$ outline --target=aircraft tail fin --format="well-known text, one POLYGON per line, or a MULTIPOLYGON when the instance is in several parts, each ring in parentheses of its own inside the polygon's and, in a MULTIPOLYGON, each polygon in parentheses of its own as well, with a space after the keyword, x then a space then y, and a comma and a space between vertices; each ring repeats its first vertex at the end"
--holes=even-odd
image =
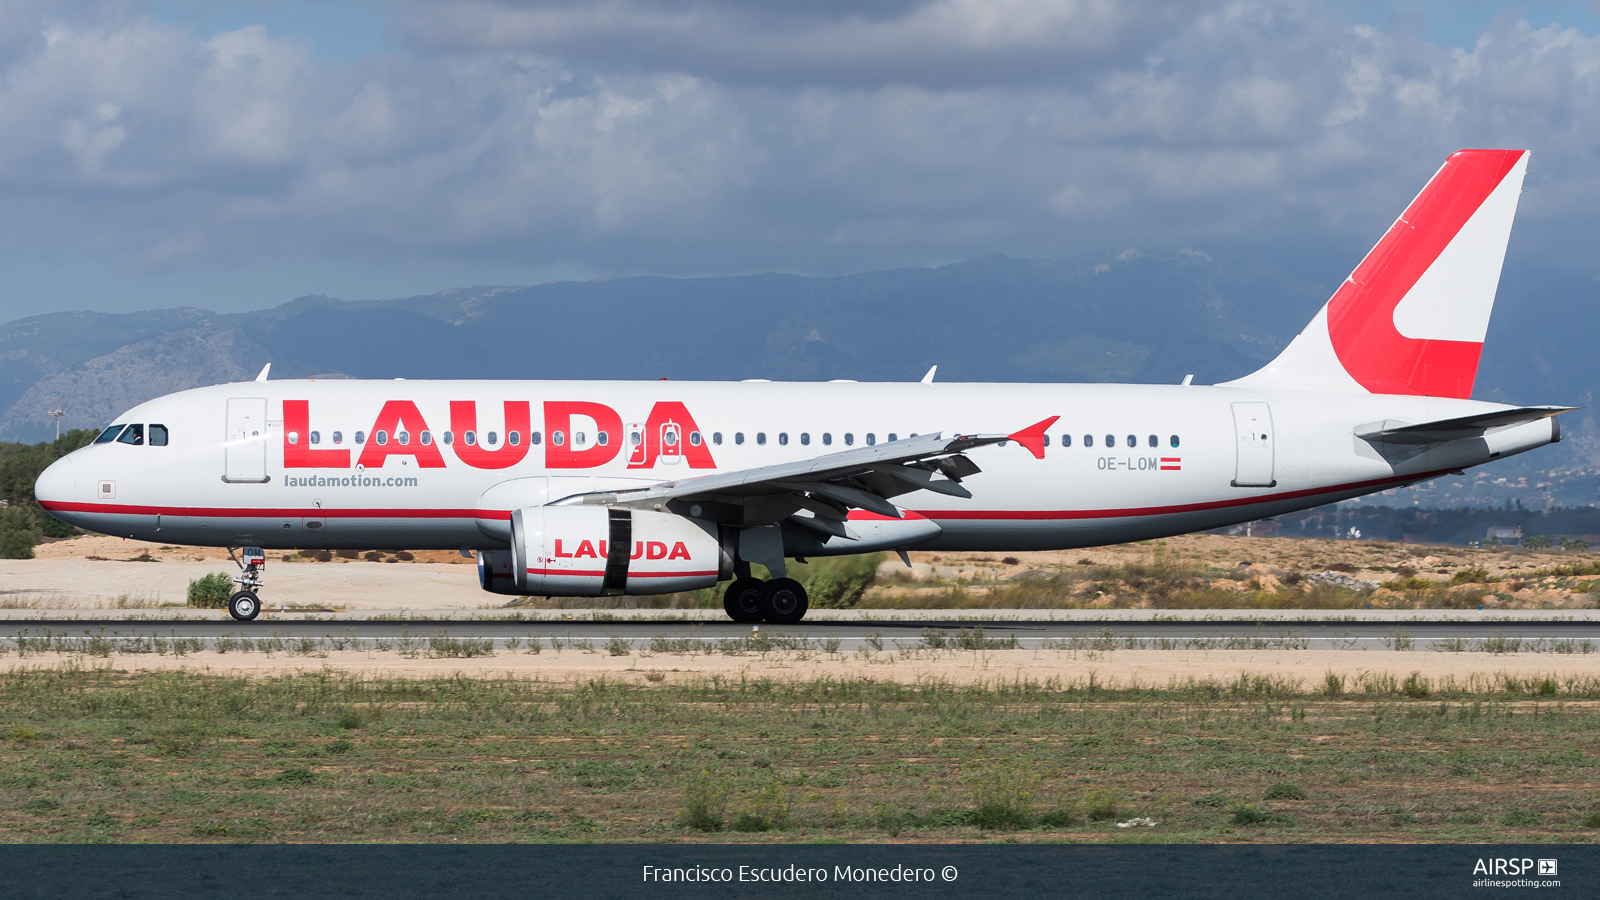
POLYGON ((1471 149, 1454 152, 1310 323, 1275 360, 1257 372, 1228 384, 1242 386, 1468 398, 1471 394, 1528 159, 1528 151, 1471 149))

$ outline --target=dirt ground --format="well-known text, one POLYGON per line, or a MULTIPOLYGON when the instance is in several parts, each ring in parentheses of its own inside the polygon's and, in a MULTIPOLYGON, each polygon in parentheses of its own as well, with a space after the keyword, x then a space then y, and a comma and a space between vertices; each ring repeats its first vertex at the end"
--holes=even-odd
POLYGON ((737 655, 634 652, 622 657, 597 649, 544 649, 538 654, 500 649, 492 655, 469 658, 409 658, 393 650, 329 650, 308 657, 286 653, 198 651, 187 655, 120 654, 109 657, 50 653, 0 656, 0 671, 67 665, 134 672, 183 670, 196 673, 275 677, 298 672, 340 671, 375 677, 510 677, 572 682, 602 678, 642 684, 691 680, 711 677, 899 681, 938 680, 962 684, 1024 681, 1078 683, 1093 677, 1099 685, 1161 687, 1191 679, 1231 682, 1243 674, 1300 680, 1311 690, 1331 671, 1353 684, 1364 675, 1391 674, 1402 680, 1415 671, 1435 683, 1451 678, 1462 684, 1476 677, 1493 681, 1496 675, 1600 678, 1600 654, 1504 654, 1342 650, 1130 650, 1099 652, 1052 650, 904 651, 821 653, 772 652, 737 655))

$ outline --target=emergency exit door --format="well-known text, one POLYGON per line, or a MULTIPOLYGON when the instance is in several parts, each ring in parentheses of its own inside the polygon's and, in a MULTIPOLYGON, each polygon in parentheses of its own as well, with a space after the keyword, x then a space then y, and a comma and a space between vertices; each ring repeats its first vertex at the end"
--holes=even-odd
POLYGON ((263 398, 232 398, 227 401, 227 432, 225 442, 225 471, 222 480, 232 483, 266 483, 267 400, 263 398))
POLYGON ((1232 404, 1236 435, 1237 456, 1235 480, 1231 483, 1237 487, 1275 487, 1274 471, 1275 439, 1269 403, 1262 402, 1242 402, 1232 404))

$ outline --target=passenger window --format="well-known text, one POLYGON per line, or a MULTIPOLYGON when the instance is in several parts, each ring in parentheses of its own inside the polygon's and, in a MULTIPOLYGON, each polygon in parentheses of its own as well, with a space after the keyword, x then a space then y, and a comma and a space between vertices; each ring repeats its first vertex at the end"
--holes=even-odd
POLYGON ((1072 446, 1073 437, 1069 434, 1062 434, 1060 437, 1060 445, 1064 448, 1072 446))
POLYGON ((756 443, 759 445, 765 445, 767 441, 766 434, 764 433, 757 433, 756 438, 756 443))
POLYGON ((133 445, 143 445, 143 425, 139 424, 130 424, 118 438, 117 442, 133 445))
POLYGON ((848 446, 852 446, 854 442, 854 438, 852 433, 845 433, 843 436, 844 445, 848 446))
POLYGON ((332 441, 335 445, 342 443, 342 431, 334 431, 332 434, 332 441))
POLYGON ((1048 434, 1042 435, 1043 441, 1043 446, 1048 447, 1050 446, 1050 439, 1048 434))
POLYGON ((800 437, 800 441, 801 445, 810 445, 810 437, 809 433, 801 433, 800 437))
POLYGON ((742 445, 745 440, 744 434, 741 432, 737 432, 739 433, 735 433, 734 441, 736 445, 742 445))
POLYGON ((712 444, 720 446, 723 442, 722 433, 716 431, 712 436, 712 444))
POLYGON ((1170 435, 1170 446, 1173 448, 1179 448, 1179 436, 1175 435, 1170 435))
POLYGON ((289 431, 286 435, 287 442, 292 445, 297 445, 299 440, 299 433, 294 431, 289 431))
POLYGON ((867 433, 865 436, 865 443, 869 446, 874 446, 876 442, 875 433, 867 433))
MULTIPOLYGON (((314 445, 320 443, 320 432, 316 431, 311 431, 309 434, 309 442, 314 445)), ((152 444, 153 442, 153 434, 152 436, 152 444)))
POLYGON ((498 444, 498 434, 492 431, 487 434, 486 439, 488 444, 492 446, 498 444))
POLYGON ((521 437, 520 432, 513 431, 508 433, 507 438, 508 443, 513 446, 521 445, 521 437))
POLYGON ((432 444, 432 438, 430 432, 426 431, 422 431, 419 436, 420 443, 425 446, 432 444))
POLYGON ((1109 449, 1116 447, 1116 441, 1115 436, 1111 434, 1107 434, 1105 437, 1105 441, 1104 446, 1109 449))
POLYGON ((633 446, 639 446, 643 440, 640 432, 635 431, 630 433, 630 441, 633 446))
POLYGON ((380 430, 375 433, 375 441, 381 446, 387 444, 388 440, 387 432, 383 430, 380 430))
POLYGON ((778 444, 786 446, 788 442, 788 437, 787 433, 779 433, 778 438, 778 444))
POLYGON ((702 445, 703 441, 701 433, 696 431, 690 433, 690 444, 697 447, 702 445))
POLYGON ((832 438, 831 433, 824 433, 822 436, 822 441, 825 446, 832 444, 832 438))
POLYGON ((530 433, 530 443, 533 445, 540 445, 542 440, 541 432, 535 431, 530 433))
POLYGON ((601 446, 607 446, 609 441, 609 434, 605 431, 597 432, 597 444, 601 446))
POLYGON ((463 439, 466 445, 471 446, 476 445, 476 437, 475 432, 470 430, 463 433, 463 439))
POLYGON ((563 446, 565 443, 565 434, 561 431, 554 431, 551 435, 552 444, 556 446, 563 446))
POLYGON ((149 427, 149 444, 152 446, 166 446, 168 443, 168 431, 165 425, 158 424, 151 424, 149 427))
POLYGON ((588 440, 585 432, 574 433, 574 446, 584 446, 588 440))
POLYGON ((354 443, 358 444, 364 444, 365 440, 365 433, 361 431, 357 431, 354 435, 354 443))
POLYGON ((1126 445, 1130 448, 1136 448, 1138 444, 1136 435, 1129 434, 1126 439, 1126 445))
POLYGON ((897 440, 897 436, 896 433, 888 433, 887 438, 888 442, 893 442, 897 440))
POLYGON ((445 445, 453 445, 453 432, 447 430, 447 431, 442 434, 442 440, 445 445))
POLYGON ((1086 434, 1083 439, 1083 444, 1086 448, 1094 446, 1094 438, 1092 434, 1086 434))
POLYGON ((1148 436, 1148 446, 1151 448, 1155 448, 1159 446, 1159 440, 1157 435, 1152 434, 1148 436))
POLYGON ((122 424, 114 424, 106 429, 95 439, 94 443, 108 443, 114 441, 124 427, 122 424))
POLYGON ((678 440, 677 432, 673 430, 666 430, 663 435, 663 442, 668 448, 677 446, 678 440))
POLYGON ((396 434, 396 441, 401 445, 408 445, 410 441, 410 436, 408 431, 401 431, 396 434))

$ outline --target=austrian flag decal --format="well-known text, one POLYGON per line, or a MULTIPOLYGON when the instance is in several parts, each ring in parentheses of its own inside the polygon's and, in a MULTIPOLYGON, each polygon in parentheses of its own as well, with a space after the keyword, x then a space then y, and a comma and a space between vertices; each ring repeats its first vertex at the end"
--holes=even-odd
POLYGON ((1173 457, 1162 457, 1160 460, 1160 470, 1165 471, 1181 471, 1181 458, 1173 457))

